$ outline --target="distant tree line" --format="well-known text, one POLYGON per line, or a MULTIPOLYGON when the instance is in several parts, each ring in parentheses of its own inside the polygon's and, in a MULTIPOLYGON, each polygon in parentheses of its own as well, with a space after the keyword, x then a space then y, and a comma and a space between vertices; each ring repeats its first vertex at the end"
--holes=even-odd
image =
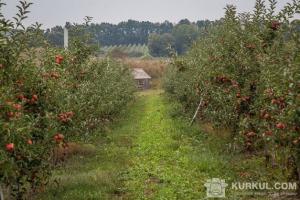
MULTIPOLYGON (((183 19, 176 24, 166 21, 162 23, 154 23, 146 21, 138 22, 140 21, 130 20, 116 24, 104 23, 98 24, 92 23, 84 28, 86 32, 90 34, 91 38, 91 43, 96 45, 103 46, 119 45, 142 44, 148 44, 150 52, 152 56, 166 56, 170 54, 171 49, 180 54, 186 51, 186 50, 197 37, 200 31, 209 25, 212 21, 204 20, 195 22, 191 22, 187 19, 183 19)), ((52 28, 45 30, 45 36, 49 43, 55 46, 62 47, 63 45, 63 26, 56 26, 52 28)), ((72 24, 68 23, 68 27, 70 31, 70 37, 74 36, 78 36, 78 31, 72 31, 83 25, 77 24, 72 24)))
MULTIPOLYGON (((149 34, 154 33, 162 34, 163 33, 167 33, 171 32, 173 28, 173 24, 167 21, 162 23, 142 22, 137 21, 133 20, 129 20, 126 22, 122 22, 118 24, 103 23, 99 24, 95 24, 93 23, 86 27, 87 30, 91 35, 94 42, 101 44, 101 46, 121 45, 138 44, 148 44, 148 38, 149 34)), ((63 46, 63 26, 56 26, 52 28, 45 31, 45 35, 50 43, 57 46, 63 46)), ((81 25, 75 24, 71 24, 73 25, 69 25, 70 32, 72 32, 72 29, 81 25)))
POLYGON ((186 19, 184 19, 174 26, 171 32, 162 34, 156 33, 150 33, 148 40, 148 45, 151 56, 169 56, 173 52, 177 52, 175 53, 181 54, 185 53, 192 44, 198 37, 212 22, 210 21, 197 21, 195 24, 186 19))

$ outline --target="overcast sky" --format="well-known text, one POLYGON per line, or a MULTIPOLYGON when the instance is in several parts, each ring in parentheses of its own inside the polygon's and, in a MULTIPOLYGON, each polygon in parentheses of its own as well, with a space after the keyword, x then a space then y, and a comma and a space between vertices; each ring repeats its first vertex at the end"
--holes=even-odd
MULTIPOLYGON (((66 21, 73 22, 83 22, 83 18, 86 16, 90 16, 94 17, 93 22, 97 23, 104 22, 117 23, 131 19, 142 21, 162 22, 166 20, 173 22, 177 22, 181 19, 186 18, 192 21, 207 19, 211 20, 218 19, 224 15, 224 7, 228 4, 233 4, 237 6, 239 12, 244 12, 251 11, 254 6, 255 0, 31 0, 34 4, 30 9, 31 11, 29 19, 24 23, 27 25, 36 22, 42 23, 44 28, 59 25, 64 25, 66 21)), ((17 11, 16 7, 18 0, 3 0, 8 5, 3 8, 4 15, 10 19, 17 11)), ((287 2, 291 2, 293 0, 278 0, 278 5, 281 9, 287 2)))

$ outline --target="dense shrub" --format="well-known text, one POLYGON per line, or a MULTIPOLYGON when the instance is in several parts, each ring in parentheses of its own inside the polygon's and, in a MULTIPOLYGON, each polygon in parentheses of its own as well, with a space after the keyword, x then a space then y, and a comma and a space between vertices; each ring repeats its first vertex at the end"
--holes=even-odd
POLYGON ((89 61, 85 68, 84 75, 78 88, 70 97, 71 102, 69 102, 69 110, 73 110, 77 111, 78 115, 74 120, 74 127, 78 129, 77 133, 89 133, 95 128, 102 128, 98 125, 109 121, 119 113, 120 109, 132 99, 135 87, 131 73, 131 71, 128 67, 110 59, 106 59, 104 60, 89 61))
MULTIPOLYGON (((84 138, 96 128, 100 127, 107 121, 112 119, 133 96, 134 88, 134 82, 127 67, 113 61, 99 61, 91 59, 92 49, 85 42, 85 38, 72 40, 69 51, 51 48, 47 44, 42 48, 32 48, 32 42, 37 40, 41 32, 38 24, 27 28, 23 27, 22 20, 26 18, 30 4, 25 2, 20 2, 18 15, 13 22, 7 20, 0 14, 0 139, 0 187, 8 189, 10 195, 15 199, 23 199, 30 198, 30 192, 34 192, 47 183, 53 167, 53 155, 54 149, 57 145, 67 148, 67 140, 84 138)), ((5 4, 0 3, 0 8, 5 4)))
POLYGON ((234 6, 227 6, 225 17, 198 41, 186 56, 175 58, 167 73, 164 87, 169 96, 180 102, 188 113, 193 113, 202 98, 202 103, 199 115, 202 119, 210 122, 217 126, 226 127, 232 130, 232 146, 242 151, 259 151, 264 150, 267 164, 279 165, 286 171, 291 160, 294 166, 288 169, 294 176, 300 178, 300 159, 299 155, 300 143, 300 123, 299 119, 300 97, 300 43, 299 20, 293 20, 294 14, 300 12, 300 1, 295 1, 287 5, 283 10, 276 14, 276 1, 270 0, 270 8, 266 7, 264 1, 257 0, 254 12, 238 15, 234 6))

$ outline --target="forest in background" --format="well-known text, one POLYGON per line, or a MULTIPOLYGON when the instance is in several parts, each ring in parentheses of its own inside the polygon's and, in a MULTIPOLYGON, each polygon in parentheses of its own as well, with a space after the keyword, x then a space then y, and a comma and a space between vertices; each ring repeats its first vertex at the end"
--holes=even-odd
MULTIPOLYGON (((172 50, 180 54, 184 53, 198 37, 202 30, 205 30, 213 22, 208 20, 200 20, 196 22, 191 22, 187 19, 183 19, 176 24, 166 21, 162 23, 154 23, 147 21, 143 21, 141 22, 133 20, 129 20, 126 22, 122 22, 118 24, 102 23, 100 24, 92 23, 87 26, 83 26, 82 24, 72 24, 67 22, 66 25, 70 32, 70 36, 81 36, 77 34, 83 35, 87 33, 90 34, 90 43, 94 45, 98 48, 101 48, 105 46, 124 45, 148 45, 149 49, 149 53, 153 56, 158 57, 169 56, 172 48, 172 50), (83 28, 84 31, 78 32, 78 28, 83 28)), ((63 46, 63 26, 56 26, 52 28, 44 30, 44 35, 47 41, 52 45, 59 47, 63 46)))

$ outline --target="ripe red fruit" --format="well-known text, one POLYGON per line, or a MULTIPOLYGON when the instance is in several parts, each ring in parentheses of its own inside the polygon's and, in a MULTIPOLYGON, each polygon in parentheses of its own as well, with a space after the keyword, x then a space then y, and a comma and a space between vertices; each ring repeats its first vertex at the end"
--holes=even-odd
POLYGON ((265 114, 264 114, 263 118, 266 119, 270 119, 270 115, 267 113, 265 114))
POLYGON ((37 95, 33 95, 32 98, 33 100, 37 101, 38 100, 38 96, 37 95))
POLYGON ((33 143, 31 139, 30 138, 27 142, 27 144, 32 145, 33 143))
POLYGON ((17 110, 21 110, 22 109, 22 105, 18 104, 13 104, 13 108, 17 110))
POLYGON ((32 95, 32 98, 27 100, 29 101, 28 102, 31 104, 35 104, 38 100, 38 96, 36 95, 32 95))
POLYGON ((22 101, 22 100, 26 100, 25 96, 22 94, 19 95, 18 94, 16 98, 22 101))
POLYGON ((276 126, 278 129, 285 129, 286 127, 286 125, 285 124, 280 122, 281 123, 277 123, 276 126))
POLYGON ((60 113, 58 116, 59 121, 64 122, 64 123, 69 122, 74 115, 75 113, 73 111, 69 111, 71 112, 60 113))
POLYGON ((72 111, 65 113, 69 116, 67 117, 73 117, 75 113, 72 111))
POLYGON ((242 97, 241 96, 241 93, 237 93, 236 96, 238 98, 242 97))
POLYGON ((63 60, 63 57, 61 55, 57 55, 55 58, 55 61, 57 64, 61 64, 63 60))
POLYGON ((15 113, 13 112, 7 112, 7 117, 9 118, 13 118, 15 115, 15 113))
POLYGON ((59 133, 58 133, 54 136, 54 140, 59 143, 60 142, 64 140, 64 135, 63 135, 59 133))
POLYGON ((8 143, 10 144, 6 144, 6 150, 10 152, 12 152, 14 149, 14 143, 8 143))
POLYGON ((271 29, 275 31, 279 29, 280 25, 280 22, 276 21, 272 21, 271 25, 271 29))

